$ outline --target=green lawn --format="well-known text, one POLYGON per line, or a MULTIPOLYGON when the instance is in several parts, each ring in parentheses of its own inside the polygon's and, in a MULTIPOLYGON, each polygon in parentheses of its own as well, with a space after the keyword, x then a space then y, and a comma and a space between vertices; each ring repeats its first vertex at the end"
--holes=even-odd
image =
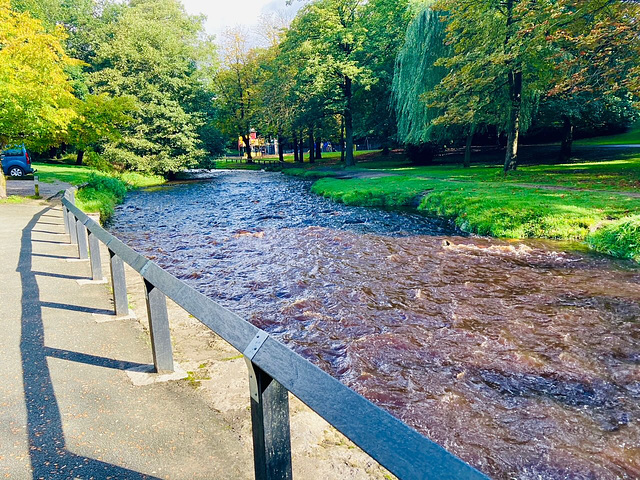
POLYGON ((78 207, 87 212, 92 213, 99 212, 103 221, 108 219, 113 213, 115 206, 123 201, 127 191, 131 189, 163 184, 167 181, 162 176, 144 175, 136 172, 110 173, 101 172, 91 167, 49 163, 33 163, 41 182, 50 183, 57 180, 78 186, 83 185, 78 191, 76 197, 78 207))
MULTIPOLYGON (((601 159, 588 149, 578 149, 573 163, 555 164, 524 164, 516 171, 505 177, 501 165, 494 163, 473 164, 471 168, 462 168, 459 162, 447 165, 413 166, 403 157, 385 157, 381 155, 370 155, 366 162, 360 162, 354 167, 345 168, 337 166, 333 167, 321 164, 299 166, 287 169, 285 173, 311 178, 321 178, 344 174, 346 172, 366 172, 371 170, 410 177, 444 179, 450 181, 495 182, 501 184, 536 184, 584 189, 619 191, 640 191, 640 149, 625 149, 618 151, 601 153, 601 159), (583 162, 580 156, 588 157, 583 162)), ((530 152, 531 159, 536 156, 530 152)))
POLYGON ((637 123, 630 131, 625 133, 611 136, 596 137, 587 139, 580 140, 576 142, 579 145, 626 145, 633 144, 640 145, 640 123, 637 123))
POLYGON ((620 257, 640 260, 640 198, 614 193, 631 191, 640 192, 640 154, 631 151, 605 161, 577 161, 567 164, 525 165, 505 178, 500 167, 493 165, 478 165, 465 169, 457 165, 437 165, 425 167, 415 167, 402 160, 393 162, 383 158, 372 158, 370 162, 351 169, 292 169, 289 173, 320 179, 311 187, 313 192, 350 205, 390 207, 413 207, 428 214, 451 218, 462 230, 476 234, 508 238, 543 238, 584 241, 598 251, 620 257), (356 178, 347 179, 333 178, 351 170, 356 178), (366 177, 366 172, 384 172, 392 176, 366 177), (591 191, 576 191, 568 188, 586 189, 591 191))
POLYGON ((56 179, 63 182, 69 183, 73 185, 79 185, 87 182, 88 178, 95 169, 85 166, 80 166, 60 164, 40 163, 35 163, 34 161, 33 167, 37 170, 36 174, 41 182, 48 183, 53 183, 56 179))
POLYGON ((463 181, 473 181, 507 183, 538 184, 576 188, 600 190, 633 191, 640 191, 640 152, 635 156, 625 159, 605 161, 547 165, 523 165, 516 171, 510 173, 506 178, 503 174, 502 167, 494 166, 475 165, 467 169, 455 166, 382 168, 382 170, 413 177, 424 177, 463 181))

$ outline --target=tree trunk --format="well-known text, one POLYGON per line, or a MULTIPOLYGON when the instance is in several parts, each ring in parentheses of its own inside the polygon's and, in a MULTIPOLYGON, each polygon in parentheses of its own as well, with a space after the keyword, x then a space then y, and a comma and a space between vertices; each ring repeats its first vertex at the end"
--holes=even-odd
POLYGON ((573 137, 574 127, 571 120, 569 116, 565 115, 562 115, 563 125, 562 136, 562 140, 559 158, 560 161, 566 161, 571 158, 572 150, 573 137))
POLYGON ((303 132, 300 132, 299 145, 299 159, 300 163, 304 163, 304 147, 303 132))
MULTIPOLYGON (((516 63, 511 69, 508 74, 509 96, 509 114, 507 130, 507 146, 505 155, 504 170, 505 176, 508 171, 517 169, 518 146, 522 97, 522 71, 521 66, 516 63)), ((512 30, 514 23, 514 4, 515 0, 507 0, 506 4, 507 16, 506 24, 507 32, 505 39, 505 55, 508 46, 513 34, 512 30)))
POLYGON ((278 150, 279 162, 282 163, 284 162, 284 151, 283 147, 284 143, 284 138, 280 132, 278 135, 278 150))
POLYGON ((347 77, 345 79, 345 96, 346 102, 344 116, 346 143, 346 153, 345 158, 347 166, 355 166, 356 163, 354 153, 353 123, 352 108, 352 82, 351 78, 347 77))
POLYGON ((296 132, 295 134, 294 132, 292 141, 293 141, 294 161, 295 163, 299 163, 298 141, 298 138, 296 132))
POLYGON ((6 179, 2 165, 0 160, 0 198, 5 198, 7 197, 6 184, 6 179))
POLYGON ((317 140, 316 138, 316 159, 321 159, 322 157, 322 141, 319 137, 317 140))
POLYGON ((510 107, 507 131, 507 147, 505 156, 504 171, 505 175, 510 170, 517 170, 518 148, 522 97, 522 71, 511 71, 509 74, 509 81, 510 107))
POLYGON ((315 163, 315 145, 313 128, 310 128, 309 131, 309 159, 310 163, 315 163))
POLYGON ((341 162, 345 162, 345 127, 344 116, 343 114, 341 121, 341 127, 340 146, 341 158, 341 162))
POLYGON ((246 135, 242 137, 245 144, 245 150, 247 154, 247 163, 253 163, 252 152, 250 144, 250 136, 246 135))
POLYGON ((475 131, 475 125, 471 124, 469 130, 466 142, 464 158, 463 167, 466 168, 470 168, 471 164, 471 150, 473 138, 475 131))
POLYGON ((85 151, 83 150, 78 150, 77 152, 76 165, 83 165, 83 160, 85 151))

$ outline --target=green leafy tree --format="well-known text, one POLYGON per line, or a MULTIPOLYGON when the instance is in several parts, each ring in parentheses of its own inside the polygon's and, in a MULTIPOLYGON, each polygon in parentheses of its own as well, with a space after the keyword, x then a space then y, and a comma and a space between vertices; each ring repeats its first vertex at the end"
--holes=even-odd
POLYGON ((133 123, 125 129, 119 141, 105 144, 103 154, 109 162, 119 167, 168 175, 194 165, 205 156, 199 136, 199 129, 205 123, 203 113, 193 110, 194 100, 205 87, 198 73, 198 63, 211 64, 215 51, 209 39, 204 36, 202 22, 204 18, 187 15, 178 0, 132 0, 127 4, 114 4, 105 12, 110 21, 103 23, 99 31, 94 35, 95 43, 91 57, 91 70, 86 78, 89 91, 94 94, 106 93, 114 98, 127 95, 135 98, 137 107, 132 113, 133 123))
POLYGON ((109 142, 117 142, 122 136, 121 130, 131 124, 132 120, 131 113, 135 111, 136 104, 134 98, 129 96, 113 98, 104 93, 99 95, 87 95, 85 99, 77 105, 77 117, 71 122, 68 143, 77 149, 76 165, 82 165, 84 154, 87 149, 94 150, 100 143, 109 142))
POLYGON ((310 87, 314 92, 313 96, 324 99, 323 105, 331 110, 339 110, 342 114, 344 123, 347 165, 355 165, 354 148, 354 94, 360 89, 369 89, 372 83, 372 69, 362 60, 367 34, 364 19, 366 1, 360 0, 319 0, 306 5, 293 22, 287 35, 292 43, 299 45, 307 50, 309 54, 304 67, 307 77, 311 79, 310 87))
POLYGON ((291 138, 293 122, 296 110, 295 105, 295 91, 297 70, 291 56, 285 51, 279 42, 274 42, 270 48, 261 56, 258 67, 261 71, 261 82, 258 88, 259 94, 262 100, 260 104, 256 125, 260 132, 276 137, 279 145, 279 160, 284 162, 284 147, 287 138, 291 138))
MULTIPOLYGON (((360 61, 370 69, 372 82, 369 88, 355 89, 354 100, 356 113, 354 128, 356 137, 372 136, 380 140, 383 146, 387 149, 397 140, 397 126, 396 111, 393 107, 392 92, 396 59, 404 41, 406 32, 413 15, 409 0, 371 0, 365 5, 362 20, 366 33, 365 45, 361 53, 360 61)), ((414 75, 421 75, 422 71, 414 71, 414 75)))
POLYGON ((453 54, 436 63, 447 68, 448 73, 435 90, 431 98, 436 106, 442 109, 442 115, 436 122, 445 124, 474 125, 481 122, 497 125, 507 132, 507 147, 504 166, 505 172, 517 168, 519 133, 528 126, 535 108, 536 101, 548 83, 551 67, 548 61, 551 47, 546 36, 552 1, 516 0, 476 2, 471 0, 437 0, 432 7, 443 12, 447 19, 447 43, 453 48, 453 54))
POLYGON ((235 140, 241 137, 246 147, 248 161, 252 163, 252 154, 250 146, 250 132, 258 122, 261 101, 260 92, 262 73, 259 57, 263 53, 257 49, 249 50, 245 33, 241 30, 237 29, 225 32, 224 44, 222 52, 222 65, 215 78, 216 105, 220 112, 219 125, 221 131, 235 140))
MULTIPOLYGON (((69 124, 75 116, 73 89, 65 69, 78 63, 66 55, 63 46, 65 36, 62 28, 56 28, 49 34, 38 19, 34 19, 28 12, 20 13, 12 10, 8 0, 0 0, 0 93, 0 146, 8 144, 25 142, 32 148, 42 149, 55 144, 66 135, 69 124)), ((0 173, 0 196, 6 196, 5 176, 0 173)))
POLYGON ((640 7, 637 3, 596 0, 583 1, 565 0, 556 5, 555 19, 551 26, 549 37, 557 49, 552 60, 555 66, 548 93, 544 101, 546 107, 560 113, 563 135, 559 158, 564 161, 570 158, 574 127, 601 127, 609 122, 632 123, 636 114, 631 104, 640 100, 640 90, 637 84, 637 71, 640 55, 640 27, 637 20, 640 16, 640 7))

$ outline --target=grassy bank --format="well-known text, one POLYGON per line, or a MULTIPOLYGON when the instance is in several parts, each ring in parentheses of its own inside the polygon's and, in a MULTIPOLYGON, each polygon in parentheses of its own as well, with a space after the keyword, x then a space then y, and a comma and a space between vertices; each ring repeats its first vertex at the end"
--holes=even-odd
POLYGON ((57 180, 81 187, 76 194, 77 205, 84 211, 90 213, 99 213, 103 221, 109 218, 113 213, 115 206, 122 203, 127 191, 137 188, 163 184, 167 181, 162 176, 144 175, 136 172, 110 173, 101 172, 90 167, 60 164, 42 164, 35 165, 41 182, 51 183, 57 180))
MULTIPOLYGON (((320 178, 312 187, 313 192, 346 204, 379 207, 413 207, 427 214, 451 218, 462 230, 472 233, 504 238, 542 238, 585 241, 595 250, 622 258, 631 258, 640 261, 640 198, 615 192, 636 192, 640 182, 640 155, 631 154, 624 158, 598 162, 590 161, 559 165, 541 165, 527 166, 505 179, 499 167, 482 165, 467 169, 454 166, 413 167, 399 163, 385 165, 384 160, 375 160, 369 165, 361 165, 356 169, 331 172, 325 168, 316 172, 320 178), (350 179, 330 178, 337 173, 344 175, 350 171, 354 177, 350 179), (371 166, 375 170, 376 176, 371 176, 371 166)), ((292 171, 290 173, 313 178, 313 170, 292 171)))
POLYGON ((640 145, 640 123, 638 123, 633 126, 629 132, 611 136, 597 137, 576 141, 577 145, 624 145, 635 144, 640 145))

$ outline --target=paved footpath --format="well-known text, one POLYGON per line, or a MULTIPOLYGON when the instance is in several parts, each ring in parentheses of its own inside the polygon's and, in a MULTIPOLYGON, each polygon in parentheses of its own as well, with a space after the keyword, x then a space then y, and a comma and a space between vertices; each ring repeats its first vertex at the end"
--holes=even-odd
POLYGON ((34 201, 22 204, 0 204, 0 478, 21 479, 148 479, 158 478, 185 479, 241 479, 254 477, 251 455, 232 431, 183 381, 134 386, 124 370, 152 362, 148 338, 132 320, 98 323, 94 314, 109 314, 113 309, 106 285, 79 285, 77 280, 90 278, 89 262, 69 261, 78 252, 65 235, 60 207, 34 201))

